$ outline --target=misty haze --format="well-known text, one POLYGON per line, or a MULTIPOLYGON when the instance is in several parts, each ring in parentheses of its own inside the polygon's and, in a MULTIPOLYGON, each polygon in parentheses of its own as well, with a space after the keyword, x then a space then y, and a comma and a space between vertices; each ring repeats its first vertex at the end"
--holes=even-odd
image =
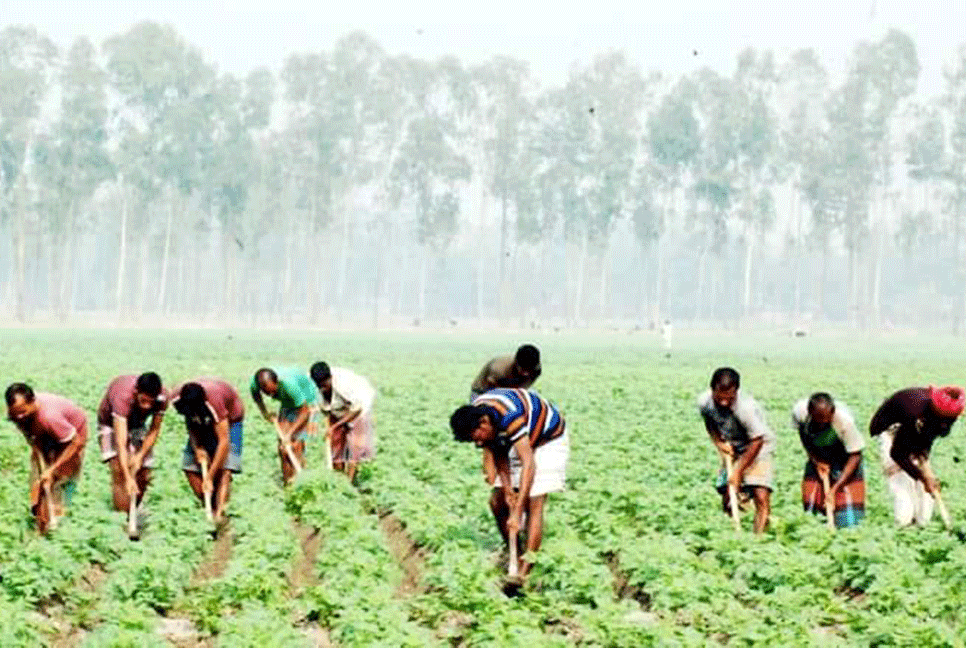
MULTIPOLYGON (((45 33, 43 7, 11 7, 42 24, 6 24, 0 36, 0 308, 15 321, 145 325, 165 323, 368 327, 478 326, 658 328, 666 318, 683 327, 964 328, 963 221, 966 199, 966 52, 954 26, 963 9, 950 2, 948 42, 920 42, 887 17, 906 3, 862 2, 826 10, 862 37, 832 43, 823 32, 791 49, 740 42, 707 65, 700 19, 686 47, 691 69, 665 69, 596 35, 579 52, 524 59, 488 44, 494 54, 390 51, 362 25, 333 36, 329 47, 296 51, 287 39, 267 59, 236 70, 246 51, 273 52, 271 42, 223 42, 197 25, 217 9, 160 3, 159 15, 92 37, 49 17, 59 43, 45 33), (182 19, 202 40, 190 40, 177 26, 182 19), (221 64, 208 53, 238 50, 221 64)), ((242 11, 225 15, 227 33, 258 32, 242 11)), ((299 11, 283 4, 276 23, 297 24, 299 11)), ((755 5, 734 12, 752 34, 755 5)), ((109 9, 89 2, 79 26, 109 9)), ((424 40, 447 30, 429 25, 424 40)))

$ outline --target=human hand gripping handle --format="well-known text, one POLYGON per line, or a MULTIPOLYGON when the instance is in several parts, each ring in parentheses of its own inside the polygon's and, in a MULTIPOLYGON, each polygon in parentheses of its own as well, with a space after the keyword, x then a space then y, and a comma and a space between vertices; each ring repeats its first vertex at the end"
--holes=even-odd
POLYGON ((58 521, 54 511, 51 493, 50 483, 52 480, 52 475, 48 475, 48 468, 41 452, 37 451, 35 454, 40 472, 39 481, 44 493, 46 504, 48 511, 49 529, 54 531, 57 527, 58 521))
POLYGON ((733 458, 731 452, 727 452, 721 451, 724 458, 728 491, 729 500, 731 515, 734 525, 736 531, 740 531, 741 528, 738 508, 737 493, 737 489, 733 483, 732 476, 734 472, 733 458))
POLYGON ((511 511, 510 516, 507 521, 507 525, 509 549, 508 576, 511 578, 517 578, 519 574, 518 555, 518 546, 517 548, 519 529, 519 518, 515 516, 515 512, 511 511))
POLYGON ((214 522, 214 518, 212 506, 212 490, 209 472, 208 460, 206 456, 200 459, 200 464, 202 477, 204 500, 206 512, 206 516, 209 522, 214 522))
POLYGON ((293 450, 291 442, 282 430, 276 418, 273 421, 278 438, 284 449, 288 458, 292 465, 297 476, 302 471, 302 467, 293 450))
POLYGON ((926 490, 933 498, 939 511, 944 524, 947 529, 952 529, 951 516, 941 496, 939 486, 931 467, 927 458, 924 457, 920 459, 920 469, 922 473, 924 486, 926 490))
POLYGON ((835 493, 831 490, 829 472, 826 466, 825 470, 818 470, 823 488, 825 509, 827 520, 827 525, 830 531, 835 531, 836 528, 834 520, 834 503, 835 493))

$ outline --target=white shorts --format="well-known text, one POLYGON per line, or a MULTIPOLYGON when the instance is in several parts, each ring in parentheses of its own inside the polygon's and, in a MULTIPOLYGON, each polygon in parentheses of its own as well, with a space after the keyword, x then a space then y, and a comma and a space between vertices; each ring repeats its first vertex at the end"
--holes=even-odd
MULTIPOLYGON (((570 453, 568 432, 566 428, 561 436, 537 448, 534 452, 534 460, 536 464, 536 470, 530 496, 534 497, 553 492, 559 492, 565 490, 566 468, 570 453)), ((515 449, 511 448, 509 453, 510 471, 513 488, 519 489, 523 465, 515 449)), ((495 489, 503 486, 498 474, 493 485, 495 489)))
MULTIPOLYGON (((99 425, 99 439, 102 461, 107 462, 118 456, 117 444, 113 428, 113 426, 99 425)), ((129 456, 135 452, 139 451, 148 432, 147 426, 128 430, 128 452, 129 456)), ((154 468, 155 464, 154 455, 154 448, 152 448, 143 459, 142 468, 154 468)))

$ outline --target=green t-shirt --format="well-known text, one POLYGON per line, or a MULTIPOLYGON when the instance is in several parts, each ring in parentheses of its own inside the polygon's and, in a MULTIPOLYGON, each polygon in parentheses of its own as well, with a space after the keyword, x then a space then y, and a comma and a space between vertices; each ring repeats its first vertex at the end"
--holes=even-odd
MULTIPOLYGON (((318 398, 318 391, 308 374, 296 367, 273 367, 272 370, 277 374, 279 389, 274 397, 280 404, 282 409, 292 410, 297 409, 306 404, 314 405, 318 398)), ((250 386, 253 396, 259 392, 259 387, 256 380, 256 376, 253 375, 250 386)))

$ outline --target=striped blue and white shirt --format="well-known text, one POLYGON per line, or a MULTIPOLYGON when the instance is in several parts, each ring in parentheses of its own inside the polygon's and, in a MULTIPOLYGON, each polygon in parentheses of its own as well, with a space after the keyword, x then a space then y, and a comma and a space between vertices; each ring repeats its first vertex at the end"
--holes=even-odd
POLYGON ((473 400, 473 405, 484 407, 492 414, 498 436, 508 448, 525 435, 529 437, 531 447, 536 448, 561 436, 565 429, 565 421, 557 408, 535 392, 517 388, 497 388, 485 392, 473 400))

